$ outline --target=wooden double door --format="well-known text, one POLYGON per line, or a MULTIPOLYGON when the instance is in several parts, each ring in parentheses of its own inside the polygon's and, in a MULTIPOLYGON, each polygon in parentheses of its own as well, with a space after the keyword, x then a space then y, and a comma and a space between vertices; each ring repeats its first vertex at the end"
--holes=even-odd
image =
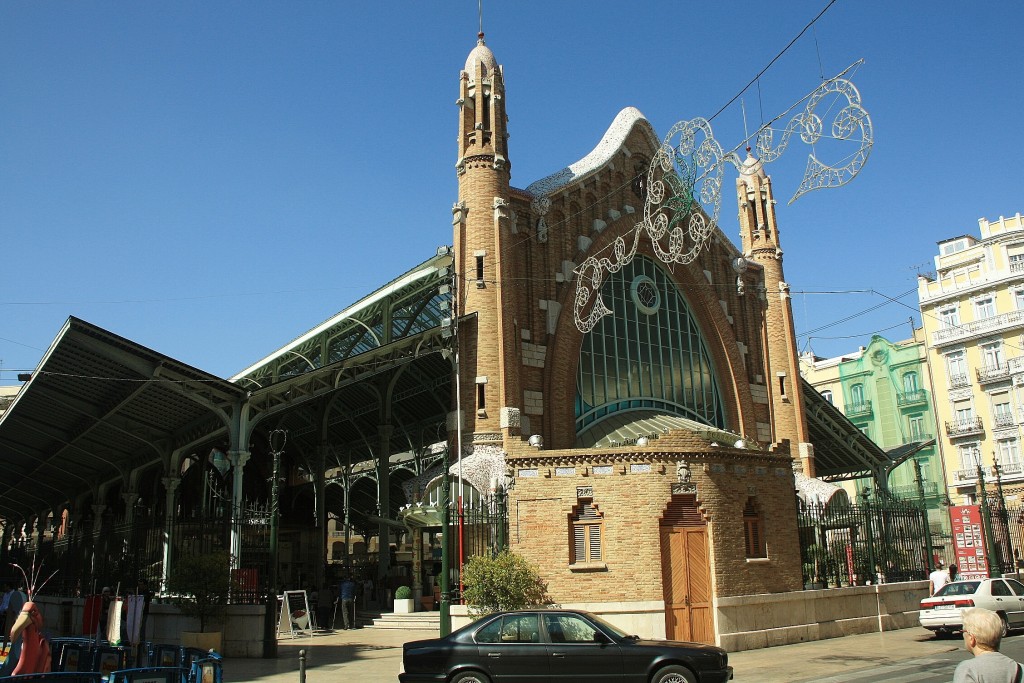
POLYGON ((660 526, 662 567, 666 621, 666 637, 671 640, 689 641, 714 644, 715 638, 711 608, 711 588, 707 525, 695 526, 660 526))

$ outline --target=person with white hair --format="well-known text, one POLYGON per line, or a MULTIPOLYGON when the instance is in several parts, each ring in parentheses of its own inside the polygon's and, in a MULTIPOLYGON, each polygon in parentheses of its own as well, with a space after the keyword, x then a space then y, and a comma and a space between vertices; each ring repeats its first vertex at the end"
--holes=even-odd
POLYGON ((972 654, 974 658, 961 662, 955 669, 953 683, 1020 683, 1024 670, 1019 663, 998 651, 1003 633, 1003 623, 999 616, 991 610, 976 607, 962 610, 963 628, 962 633, 966 649, 972 654))

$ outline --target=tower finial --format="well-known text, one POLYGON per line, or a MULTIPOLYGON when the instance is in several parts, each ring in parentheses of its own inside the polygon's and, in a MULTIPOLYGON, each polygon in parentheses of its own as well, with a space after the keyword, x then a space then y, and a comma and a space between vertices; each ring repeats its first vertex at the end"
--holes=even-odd
POLYGON ((479 28, 478 39, 481 44, 483 43, 484 37, 483 23, 482 0, 478 0, 478 8, 479 28))

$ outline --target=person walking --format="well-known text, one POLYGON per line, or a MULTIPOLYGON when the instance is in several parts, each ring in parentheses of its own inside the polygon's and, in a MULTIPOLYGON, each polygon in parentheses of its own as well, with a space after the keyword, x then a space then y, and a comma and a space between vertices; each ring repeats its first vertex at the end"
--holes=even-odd
POLYGON ((1002 621, 996 613, 988 609, 975 607, 963 610, 963 636, 965 647, 974 657, 962 662, 955 668, 953 683, 1020 683, 1024 672, 1020 664, 999 652, 1003 629, 1002 621))
POLYGON ((937 561, 936 569, 929 574, 929 580, 931 583, 931 595, 935 595, 944 585, 950 581, 950 574, 944 567, 944 563, 941 559, 937 561))
POLYGON ((347 574, 339 586, 339 600, 341 604, 343 615, 343 628, 347 630, 355 627, 355 604, 356 584, 351 574, 347 574))

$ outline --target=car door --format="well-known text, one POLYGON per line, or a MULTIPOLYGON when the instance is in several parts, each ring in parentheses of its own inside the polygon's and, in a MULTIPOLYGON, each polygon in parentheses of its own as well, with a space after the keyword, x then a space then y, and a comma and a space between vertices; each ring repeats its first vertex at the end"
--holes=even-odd
POLYGON ((562 683, 591 683, 595 681, 623 680, 621 648, 588 620, 576 613, 556 613, 542 614, 548 642, 547 646, 550 680, 562 683))
POLYGON ((1010 621, 1018 624, 1024 624, 1024 583, 1014 579, 1006 578, 1008 579, 1004 579, 1018 599, 1018 611, 1015 618, 1010 621))
POLYGON ((549 679, 547 651, 541 637, 539 614, 533 613, 512 613, 495 620, 478 630, 475 635, 480 663, 494 683, 538 683, 549 679))
POLYGON ((1017 623, 1021 617, 1020 610, 1020 598, 1013 592, 1008 584, 1002 579, 990 579, 989 585, 992 605, 988 608, 1005 614, 1009 623, 1017 623))

